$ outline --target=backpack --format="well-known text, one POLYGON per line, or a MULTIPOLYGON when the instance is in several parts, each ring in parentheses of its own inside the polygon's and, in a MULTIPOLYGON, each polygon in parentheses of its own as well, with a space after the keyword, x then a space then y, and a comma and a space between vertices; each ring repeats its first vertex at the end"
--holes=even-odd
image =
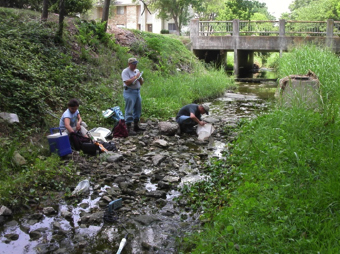
POLYGON ((114 112, 114 113, 112 117, 113 119, 117 121, 117 122, 121 120, 125 120, 124 116, 119 106, 116 106, 110 109, 114 112))
POLYGON ((102 112, 104 117, 104 118, 108 118, 111 117, 114 121, 119 122, 119 120, 124 120, 124 116, 119 106, 115 106, 115 107, 107 109, 107 110, 102 112))
POLYGON ((96 155, 97 151, 101 152, 99 147, 96 145, 92 143, 91 139, 86 137, 82 136, 82 134, 78 132, 72 132, 71 134, 70 132, 69 138, 72 149, 78 151, 82 150, 85 154, 94 155, 96 155))
POLYGON ((69 134, 69 138, 70 142, 72 148, 78 151, 80 151, 83 143, 91 143, 91 139, 86 137, 82 136, 82 134, 78 132, 73 132, 69 134))
POLYGON ((113 131, 113 136, 116 137, 128 137, 128 132, 127 127, 125 123, 125 120, 124 119, 120 119, 117 125, 114 127, 112 133, 113 131))

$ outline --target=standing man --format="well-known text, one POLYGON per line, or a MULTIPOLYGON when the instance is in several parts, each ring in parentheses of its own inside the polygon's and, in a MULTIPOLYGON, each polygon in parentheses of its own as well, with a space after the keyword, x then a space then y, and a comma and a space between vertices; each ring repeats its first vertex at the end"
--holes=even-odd
POLYGON ((123 94, 125 102, 125 121, 127 125, 129 136, 133 136, 137 134, 136 132, 141 131, 145 131, 145 129, 140 128, 138 124, 139 124, 142 108, 142 99, 140 93, 140 89, 144 81, 139 70, 136 68, 138 62, 136 58, 128 58, 128 67, 122 71, 122 77, 124 88, 124 92, 123 94), (132 122, 134 122, 134 127, 132 130, 132 122))
POLYGON ((205 113, 205 114, 209 115, 209 106, 206 104, 189 104, 181 108, 176 117, 176 120, 180 127, 181 132, 183 133, 194 134, 195 132, 194 126, 198 124, 202 126, 206 124, 205 122, 201 120, 201 115, 205 113))

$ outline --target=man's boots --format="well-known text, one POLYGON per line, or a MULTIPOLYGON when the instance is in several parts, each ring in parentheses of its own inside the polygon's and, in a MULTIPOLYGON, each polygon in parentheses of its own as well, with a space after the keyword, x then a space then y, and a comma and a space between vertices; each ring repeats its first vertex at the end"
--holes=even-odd
POLYGON ((136 132, 140 131, 144 131, 147 129, 139 127, 139 120, 134 120, 134 131, 136 132))
POLYGON ((126 125, 127 127, 129 137, 130 136, 136 136, 137 134, 132 128, 132 127, 131 123, 127 123, 126 125))

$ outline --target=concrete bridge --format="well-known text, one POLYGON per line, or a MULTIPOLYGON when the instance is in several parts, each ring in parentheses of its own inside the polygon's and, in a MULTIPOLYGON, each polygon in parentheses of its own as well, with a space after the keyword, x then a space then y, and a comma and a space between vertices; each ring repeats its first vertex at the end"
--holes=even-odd
POLYGON ((302 44, 312 43, 318 45, 329 48, 336 53, 340 53, 340 21, 328 20, 324 22, 316 21, 288 21, 284 20, 274 21, 243 21, 239 20, 225 21, 200 21, 195 19, 190 22, 190 38, 192 43, 191 49, 199 59, 203 59, 207 62, 214 62, 219 66, 224 65, 226 61, 227 52, 234 52, 234 75, 238 78, 247 77, 247 74, 253 69, 254 59, 254 52, 280 52, 280 56, 290 48, 302 44))

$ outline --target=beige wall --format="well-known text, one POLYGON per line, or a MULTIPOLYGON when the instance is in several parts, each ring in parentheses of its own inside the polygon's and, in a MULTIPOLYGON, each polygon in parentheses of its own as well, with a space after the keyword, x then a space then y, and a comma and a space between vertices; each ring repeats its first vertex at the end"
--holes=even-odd
MULTIPOLYGON (((156 13, 150 13, 145 9, 142 16, 141 13, 144 8, 143 3, 137 5, 132 3, 129 4, 125 3, 121 3, 124 5, 119 5, 124 7, 124 14, 122 15, 117 14, 117 9, 118 5, 114 6, 116 7, 111 6, 110 8, 109 25, 122 26, 129 29, 139 29, 143 31, 149 31, 150 27, 151 27, 153 33, 159 33, 163 29, 167 29, 167 22, 163 22, 162 20, 158 18, 156 13)), ((90 19, 101 20, 103 11, 103 8, 100 6, 96 6, 98 7, 94 8, 88 18, 90 19)))
POLYGON ((138 9, 136 5, 132 6, 126 6, 126 20, 127 20, 126 24, 126 28, 131 29, 137 29, 138 27, 138 17, 137 19, 138 14, 137 11, 138 9))
POLYGON ((126 7, 124 7, 124 14, 120 15, 122 14, 117 14, 117 8, 113 8, 113 15, 111 15, 110 19, 110 23, 116 25, 116 26, 119 25, 124 25, 122 26, 126 27, 127 20, 126 16, 127 10, 126 12, 126 7))

